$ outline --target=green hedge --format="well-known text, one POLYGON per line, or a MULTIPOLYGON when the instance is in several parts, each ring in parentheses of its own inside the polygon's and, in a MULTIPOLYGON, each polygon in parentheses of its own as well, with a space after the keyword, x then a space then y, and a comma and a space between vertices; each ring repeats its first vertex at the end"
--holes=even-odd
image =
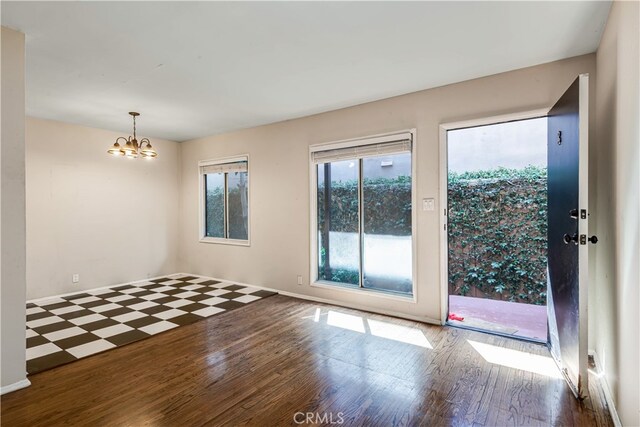
MULTIPOLYGON (((392 235, 403 236, 411 235, 411 176, 402 176, 393 179, 381 178, 364 180, 363 196, 364 204, 364 229, 367 234, 392 235)), ((342 232, 358 232, 358 184, 355 180, 331 182, 331 200, 330 204, 331 226, 331 231, 342 232)), ((322 227, 324 219, 324 185, 320 185, 317 192, 318 220, 318 226, 322 227)))
MULTIPOLYGON (((402 236, 411 235, 411 176, 402 176, 393 179, 385 178, 365 179, 363 185, 364 215, 364 229, 367 234, 390 235, 402 236)), ((335 232, 358 232, 358 180, 331 182, 330 214, 331 218, 330 231, 335 232)), ((356 285, 359 283, 359 271, 331 267, 328 278, 324 268, 325 260, 324 248, 321 248, 319 271, 319 279, 356 285)), ((318 229, 322 230, 324 219, 324 185, 319 185, 317 193, 318 219, 318 229)), ((399 285, 398 291, 404 291, 408 284, 399 285)))
POLYGON ((524 303, 546 304, 547 220, 547 189, 546 169, 531 166, 524 169, 501 169, 460 174, 450 173, 448 193, 449 205, 449 278, 450 294, 495 298, 524 303))
MULTIPOLYGON (((449 273, 450 293, 535 304, 546 304, 547 218, 546 168, 528 167, 523 169, 500 169, 459 174, 450 173, 448 193, 449 205, 449 273)), ((365 230, 371 234, 411 235, 411 186, 409 176, 393 179, 365 180, 365 230)), ((354 232, 358 230, 357 181, 331 183, 331 231, 354 232)), ((332 268, 332 280, 357 284, 357 273, 332 268)), ((318 188, 319 228, 323 223, 324 186, 318 188)))
POLYGON ((206 232, 208 236, 224 237, 224 193, 221 187, 217 187, 214 189, 208 189, 206 196, 206 232))
MULTIPOLYGON (((216 187, 213 189, 208 189, 206 197, 206 231, 209 236, 224 237, 224 192, 222 187, 216 187)), ((241 191, 237 188, 231 188, 228 195, 229 209, 229 231, 230 235, 237 239, 247 239, 248 235, 247 230, 243 221, 243 216, 241 198, 241 191)))

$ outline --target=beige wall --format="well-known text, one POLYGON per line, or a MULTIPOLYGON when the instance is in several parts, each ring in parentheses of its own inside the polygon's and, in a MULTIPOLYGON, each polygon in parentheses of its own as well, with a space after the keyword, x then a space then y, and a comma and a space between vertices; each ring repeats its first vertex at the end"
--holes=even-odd
POLYGON ((613 5, 597 55, 597 154, 598 198, 596 216, 596 232, 600 240, 594 251, 596 255, 596 281, 593 287, 595 302, 592 307, 593 329, 593 346, 602 365, 623 425, 635 426, 640 425, 640 300, 640 242, 640 136, 639 132, 640 112, 640 72, 639 68, 640 10, 638 2, 616 2, 613 5))
MULTIPOLYGON (((439 204, 434 212, 417 211, 417 304, 309 286, 309 145, 412 128, 417 128, 417 199, 439 196, 439 124, 550 107, 579 73, 591 73, 592 227, 601 242, 590 251, 594 262, 590 291, 590 348, 594 348, 603 366, 622 420, 627 425, 640 425, 638 410, 639 357, 638 232, 639 155, 638 150, 638 2, 615 3, 598 53, 455 84, 318 115, 177 144, 167 141, 154 141, 160 155, 158 162, 132 161, 107 156, 105 150, 118 133, 32 118, 27 119, 27 290, 29 299, 129 281, 171 272, 184 271, 266 286, 286 291, 434 322, 440 318, 440 248, 439 204), (249 153, 251 173, 251 247, 198 243, 198 161, 249 153), (80 274, 80 284, 71 284, 71 275, 80 274), (296 286, 296 275, 303 275, 304 285, 296 286)), ((20 265, 20 250, 5 251, 5 242, 24 248, 24 223, 20 229, 20 186, 25 176, 20 174, 20 109, 24 110, 23 39, 16 33, 3 30, 2 191, 2 386, 24 378, 24 336, 22 327, 24 287, 7 287, 5 277, 24 277, 24 259, 20 265), (12 110, 4 107, 10 100, 5 83, 12 76, 19 84, 11 84, 17 98, 11 98, 12 110), (5 202, 12 193, 18 204, 6 211, 5 202), (17 67, 6 73, 5 57, 13 55, 6 63, 17 67)))
POLYGON ((433 212, 418 211, 417 226, 417 303, 377 298, 363 293, 349 293, 339 290, 309 287, 309 173, 308 146, 313 144, 412 128, 417 128, 417 198, 439 197, 439 125, 443 123, 550 107, 580 73, 592 73, 592 87, 595 81, 595 55, 591 54, 556 62, 410 94, 318 115, 186 142, 182 146, 180 241, 180 270, 264 286, 364 307, 375 311, 388 312, 429 320, 440 320, 440 243, 439 204, 433 212), (251 247, 243 247, 198 243, 199 198, 197 161, 235 155, 244 153, 250 154, 250 203, 251 247), (296 285, 296 275, 303 275, 304 285, 296 285))
POLYGON ((1 176, 1 218, 0 222, 1 244, 1 290, 0 297, 1 315, 1 385, 4 393, 11 386, 26 380, 25 355, 25 193, 25 43, 24 34, 1 27, 1 148, 0 152, 1 176))
POLYGON ((26 126, 27 174, 26 193, 27 215, 27 298, 31 299, 147 278, 177 271, 177 226, 178 216, 179 144, 151 138, 159 154, 156 160, 115 158, 106 152, 120 133, 28 117, 26 126), (71 283, 74 273, 80 274, 80 283, 71 283))

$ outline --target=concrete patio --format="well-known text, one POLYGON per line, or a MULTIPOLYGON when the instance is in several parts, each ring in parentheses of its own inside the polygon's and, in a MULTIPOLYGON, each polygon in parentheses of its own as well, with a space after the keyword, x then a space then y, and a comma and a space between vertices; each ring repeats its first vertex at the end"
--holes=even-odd
POLYGON ((546 342, 547 338, 547 307, 538 305, 511 302, 471 297, 451 295, 449 299, 449 312, 465 319, 461 321, 449 320, 449 324, 465 326, 511 335, 519 336, 546 342))

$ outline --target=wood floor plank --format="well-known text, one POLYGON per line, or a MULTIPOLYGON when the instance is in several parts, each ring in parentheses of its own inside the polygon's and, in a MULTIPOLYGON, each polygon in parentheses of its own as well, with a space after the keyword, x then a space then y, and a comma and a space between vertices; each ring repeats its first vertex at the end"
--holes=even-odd
POLYGON ((467 426, 514 425, 549 425, 612 426, 611 420, 598 386, 590 385, 590 402, 577 402, 562 379, 553 378, 488 361, 472 346, 471 342, 548 357, 548 350, 542 346, 455 328, 435 326, 281 296, 274 296, 245 307, 166 332, 144 340, 31 376, 32 386, 1 397, 2 424, 13 426, 52 426, 61 425, 114 426, 297 425, 294 416, 311 414, 310 425, 327 425, 340 419, 343 425, 394 426, 437 425, 467 426))

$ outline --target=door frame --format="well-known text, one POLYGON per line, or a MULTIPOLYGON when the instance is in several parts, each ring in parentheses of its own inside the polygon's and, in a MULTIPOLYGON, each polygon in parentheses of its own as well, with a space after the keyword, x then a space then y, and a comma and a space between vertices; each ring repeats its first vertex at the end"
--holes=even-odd
POLYGON ((446 325, 449 308, 448 279, 448 216, 446 211, 448 208, 448 144, 447 135, 448 131, 452 130, 496 124, 544 117, 548 116, 549 108, 540 108, 542 109, 529 110, 499 115, 487 116, 461 121, 443 123, 439 125, 439 198, 440 202, 439 207, 440 245, 440 290, 441 324, 446 325))

